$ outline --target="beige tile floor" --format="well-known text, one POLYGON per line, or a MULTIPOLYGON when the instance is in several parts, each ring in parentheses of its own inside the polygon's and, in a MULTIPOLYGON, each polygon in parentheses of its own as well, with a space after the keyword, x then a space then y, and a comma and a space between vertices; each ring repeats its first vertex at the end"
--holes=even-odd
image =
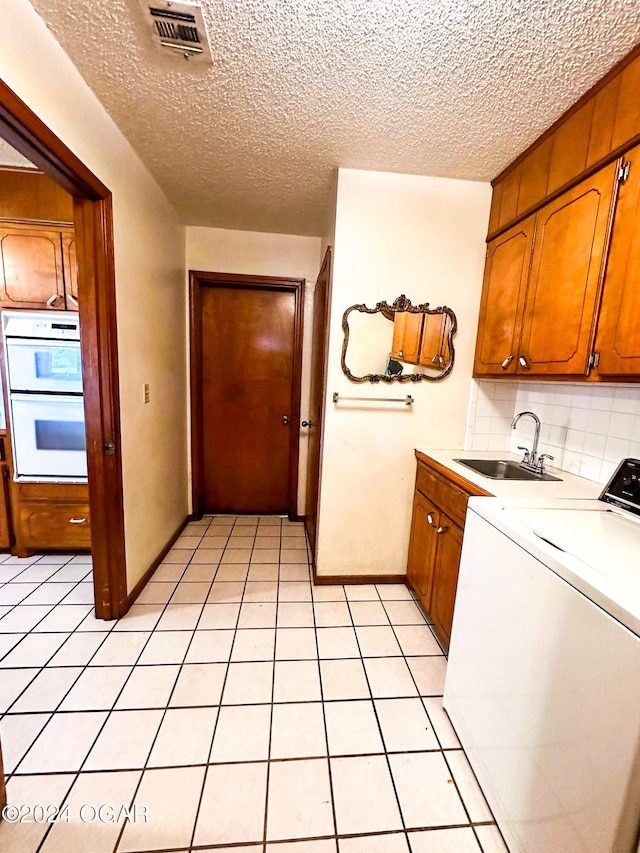
POLYGON ((311 586, 304 527, 277 517, 215 517, 189 524, 126 617, 112 624, 93 619, 90 556, 52 555, 21 559, 0 554, 0 725, 10 805, 22 808, 22 820, 0 824, 0 850, 15 853, 92 853, 212 850, 244 853, 505 853, 505 846, 444 711, 441 699, 446 661, 423 614, 404 585, 311 586))

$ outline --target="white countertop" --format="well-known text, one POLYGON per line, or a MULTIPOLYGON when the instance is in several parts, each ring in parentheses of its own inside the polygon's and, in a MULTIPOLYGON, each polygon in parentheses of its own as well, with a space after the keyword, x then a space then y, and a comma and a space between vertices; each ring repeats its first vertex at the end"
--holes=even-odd
POLYGON ((604 488, 599 483, 547 466, 547 472, 562 479, 558 481, 499 480, 486 477, 454 461, 456 458, 479 459, 507 459, 520 463, 522 456, 506 451, 485 451, 438 449, 419 446, 415 449, 448 469, 471 484, 479 487, 497 497, 526 501, 530 499, 538 506, 545 500, 580 499, 597 499, 604 488))

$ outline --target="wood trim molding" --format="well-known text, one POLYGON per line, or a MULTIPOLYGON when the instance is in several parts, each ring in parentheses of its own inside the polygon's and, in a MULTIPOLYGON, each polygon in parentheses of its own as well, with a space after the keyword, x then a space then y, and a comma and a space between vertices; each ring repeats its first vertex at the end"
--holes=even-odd
POLYGON ((92 522, 92 549, 96 617, 111 620, 122 615, 127 610, 124 520, 120 440, 118 362, 116 333, 115 282, 111 192, 5 83, 0 80, 0 135, 14 147, 74 196, 74 211, 78 258, 84 382, 90 507, 92 522))
MULTIPOLYGON (((302 346, 305 279, 223 273, 189 270, 190 362, 191 469, 192 473, 192 513, 195 518, 202 517, 202 440, 201 429, 202 417, 200 388, 202 380, 201 371, 202 338, 201 319, 201 287, 206 286, 224 285, 235 287, 249 287, 293 292, 295 297, 294 341, 293 364, 293 380, 291 406, 291 423, 298 427, 300 422, 301 402, 302 346)), ((288 520, 298 520, 297 505, 299 450, 299 428, 291 430, 289 453, 288 520)))
POLYGON ((99 200, 111 194, 108 189, 4 82, 0 80, 0 135, 19 152, 71 194, 93 200, 99 200))
POLYGON ((156 570, 182 533, 186 526, 193 517, 187 516, 180 524, 175 532, 172 536, 167 544, 145 572, 131 592, 127 595, 126 610, 134 603, 156 570))
POLYGON ((313 584, 317 586, 328 585, 377 584, 403 584, 407 585, 407 579, 406 574, 390 575, 392 574, 382 575, 324 575, 318 576, 314 569, 313 584))

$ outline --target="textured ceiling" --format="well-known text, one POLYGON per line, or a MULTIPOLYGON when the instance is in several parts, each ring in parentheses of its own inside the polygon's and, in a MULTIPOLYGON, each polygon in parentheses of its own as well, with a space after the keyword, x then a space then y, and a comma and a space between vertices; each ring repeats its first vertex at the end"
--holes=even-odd
POLYGON ((0 165, 5 166, 14 166, 26 168, 35 168, 31 162, 17 151, 4 140, 0 138, 0 165))
POLYGON ((214 66, 197 65, 173 54, 164 56, 151 45, 138 0, 31 0, 36 9, 177 208, 185 224, 310 235, 324 234, 333 174, 337 166, 490 181, 640 39, 638 0, 202 0, 214 66))

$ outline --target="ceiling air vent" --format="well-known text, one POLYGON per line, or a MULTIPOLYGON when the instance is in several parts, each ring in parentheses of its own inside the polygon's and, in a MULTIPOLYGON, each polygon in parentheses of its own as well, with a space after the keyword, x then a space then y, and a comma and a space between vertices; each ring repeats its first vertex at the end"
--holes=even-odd
POLYGON ((170 52, 180 55, 187 59, 212 63, 211 55, 201 9, 197 4, 183 0, 140 0, 147 24, 151 31, 155 45, 165 53, 170 52))

